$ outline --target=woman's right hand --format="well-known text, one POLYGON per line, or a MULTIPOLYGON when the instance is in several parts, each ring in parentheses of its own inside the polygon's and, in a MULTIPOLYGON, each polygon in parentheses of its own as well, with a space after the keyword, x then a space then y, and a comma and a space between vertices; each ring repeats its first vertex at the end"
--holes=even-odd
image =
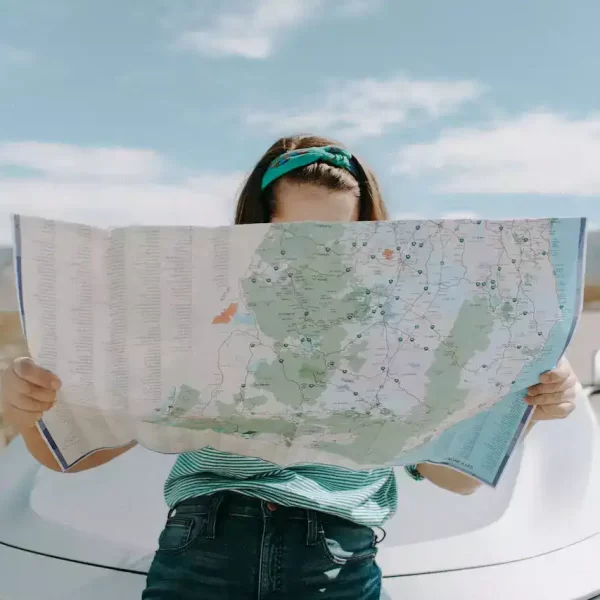
POLYGON ((61 385, 60 380, 51 372, 36 365, 30 358, 22 357, 14 360, 1 376, 0 410, 7 425, 15 427, 20 431, 32 428, 43 415, 47 411, 53 407, 56 401, 56 394, 61 385))

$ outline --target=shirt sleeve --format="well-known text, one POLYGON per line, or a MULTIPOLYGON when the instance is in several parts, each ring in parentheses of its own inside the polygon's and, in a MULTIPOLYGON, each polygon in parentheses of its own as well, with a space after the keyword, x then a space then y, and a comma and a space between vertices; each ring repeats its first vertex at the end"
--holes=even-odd
POLYGON ((403 468, 408 476, 415 481, 421 481, 425 478, 418 472, 417 465, 407 465, 403 468))

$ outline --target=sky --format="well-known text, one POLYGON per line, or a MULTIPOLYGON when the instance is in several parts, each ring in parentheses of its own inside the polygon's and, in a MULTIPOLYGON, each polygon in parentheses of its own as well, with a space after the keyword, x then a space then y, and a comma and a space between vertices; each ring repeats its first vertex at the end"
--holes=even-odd
POLYGON ((600 39, 597 34, 600 5, 596 0, 506 0, 502 3, 483 0, 229 0, 0 0, 0 244, 11 242, 9 214, 14 212, 107 226, 130 224, 184 224, 215 225, 231 223, 235 197, 244 176, 278 135, 302 132, 334 136, 367 161, 378 175, 393 218, 457 217, 508 218, 551 216, 588 216, 593 227, 600 226, 600 39))

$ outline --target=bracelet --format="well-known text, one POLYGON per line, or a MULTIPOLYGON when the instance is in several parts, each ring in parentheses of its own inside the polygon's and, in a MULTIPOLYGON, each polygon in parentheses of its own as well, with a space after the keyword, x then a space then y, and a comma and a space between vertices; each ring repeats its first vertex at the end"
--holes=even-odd
POLYGON ((424 478, 418 470, 417 465, 408 465, 404 467, 405 471, 412 479, 416 481, 420 481, 424 480, 424 478))

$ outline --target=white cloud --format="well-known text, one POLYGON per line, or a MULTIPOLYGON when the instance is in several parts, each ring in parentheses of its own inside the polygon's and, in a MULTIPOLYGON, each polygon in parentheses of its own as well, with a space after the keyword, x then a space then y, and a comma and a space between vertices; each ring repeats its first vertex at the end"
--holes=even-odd
POLYGON ((395 168, 396 172, 411 175, 428 175, 437 174, 443 179, 438 189, 445 192, 478 193, 532 193, 541 194, 600 195, 600 170, 597 165, 600 154, 600 116, 596 115, 577 120, 546 111, 537 111, 512 119, 496 122, 484 128, 451 129, 442 133, 438 139, 430 143, 410 145, 400 151, 395 168))
POLYGON ((242 179, 241 174, 232 173, 225 175, 208 175, 197 177, 193 182, 177 184, 139 183, 124 185, 109 183, 98 184, 26 179, 0 179, 0 196, 2 203, 0 226, 0 245, 10 243, 11 235, 10 213, 16 213, 89 224, 102 227, 130 225, 184 225, 213 226, 230 224, 233 219, 235 194, 242 179))
POLYGON ((17 65, 28 65, 35 62, 35 55, 30 51, 9 44, 1 43, 0 41, 0 62, 17 65))
MULTIPOLYGON (((167 169, 168 162, 157 153, 132 149, 82 148, 78 147, 29 142, 15 145, 15 157, 10 164, 37 169, 42 176, 20 177, 0 176, 0 194, 2 210, 0 214, 0 245, 11 243, 10 213, 17 213, 84 223, 104 227, 138 224, 186 225, 190 224, 210 226, 229 224, 233 219, 235 197, 243 179, 243 173, 201 173, 174 181, 177 171, 167 169), (92 157, 98 157, 99 164, 94 166, 92 157), (56 156, 52 156, 52 148, 56 149, 56 156)), ((8 162, 4 153, 0 164, 8 162)), ((9 144, 0 144, 0 148, 6 149, 9 144)))
POLYGON ((237 11, 227 10, 218 15, 215 22, 209 26, 198 29, 187 30, 180 34, 177 41, 179 47, 213 57, 236 56, 251 59, 264 59, 271 54, 275 45, 285 34, 310 18, 318 8, 323 0, 245 0, 237 4, 237 11))
POLYGON ((416 79, 406 76, 398 76, 388 79, 377 79, 369 78, 333 84, 318 96, 318 101, 314 98, 308 98, 304 108, 280 111, 258 111, 247 116, 248 124, 264 127, 274 133, 297 131, 335 131, 338 135, 353 139, 384 134, 390 127, 411 124, 420 119, 433 119, 442 117, 458 111, 465 103, 477 99, 483 92, 483 88, 477 82, 466 80, 449 81, 416 79))
POLYGON ((33 141, 11 142, 0 143, 0 165, 19 167, 36 171, 44 175, 64 179, 88 179, 145 180, 159 178, 166 169, 166 161, 152 150, 120 148, 106 148, 86 147, 64 144, 44 143, 33 141))

